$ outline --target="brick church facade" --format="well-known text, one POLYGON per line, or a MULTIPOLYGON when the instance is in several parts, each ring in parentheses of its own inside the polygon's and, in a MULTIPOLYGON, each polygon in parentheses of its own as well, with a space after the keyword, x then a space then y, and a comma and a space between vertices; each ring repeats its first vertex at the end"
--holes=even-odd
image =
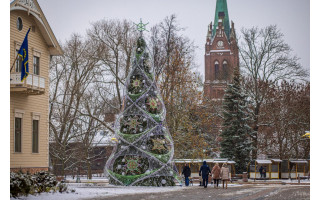
POLYGON ((231 28, 230 25, 227 4, 227 0, 216 0, 216 7, 214 23, 211 22, 208 27, 205 48, 205 74, 204 91, 204 95, 207 100, 222 100, 224 95, 224 91, 227 85, 232 79, 233 71, 235 67, 239 67, 239 57, 238 48, 236 40, 236 35, 234 27, 234 24, 231 20, 231 28))

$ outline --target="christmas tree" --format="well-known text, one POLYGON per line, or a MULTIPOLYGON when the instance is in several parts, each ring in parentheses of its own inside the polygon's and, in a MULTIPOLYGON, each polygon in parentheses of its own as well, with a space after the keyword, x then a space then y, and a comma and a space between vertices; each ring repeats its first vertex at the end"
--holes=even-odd
POLYGON ((222 139, 221 144, 221 157, 227 158, 236 162, 235 166, 236 170, 236 173, 244 173, 247 169, 247 165, 250 160, 249 154, 252 149, 250 138, 252 131, 251 127, 247 124, 251 122, 250 121, 247 98, 241 87, 240 80, 240 75, 237 67, 234 72, 233 80, 232 84, 228 85, 225 93, 223 106, 224 110, 223 114, 224 118, 224 122, 223 123, 224 129, 221 134, 222 139))
POLYGON ((115 124, 115 136, 118 142, 106 164, 105 171, 109 178, 109 182, 114 185, 137 186, 171 186, 175 185, 175 179, 179 182, 175 167, 172 162, 174 151, 173 141, 166 126, 166 119, 165 121, 166 112, 164 104, 154 79, 154 74, 153 65, 144 39, 142 33, 145 29, 145 25, 141 21, 137 25, 140 35, 137 41, 137 45, 134 60, 132 63, 132 68, 126 80, 126 87, 124 97, 123 111, 119 115, 115 124))

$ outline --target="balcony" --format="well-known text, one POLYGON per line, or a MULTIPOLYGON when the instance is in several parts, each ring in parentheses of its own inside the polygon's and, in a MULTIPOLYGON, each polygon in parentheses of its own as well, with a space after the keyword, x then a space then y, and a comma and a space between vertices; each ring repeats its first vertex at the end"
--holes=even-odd
POLYGON ((21 80, 21 73, 11 73, 10 76, 10 92, 18 93, 22 94, 33 95, 37 95, 44 94, 45 92, 45 78, 38 75, 30 74, 28 76, 22 83, 21 80))

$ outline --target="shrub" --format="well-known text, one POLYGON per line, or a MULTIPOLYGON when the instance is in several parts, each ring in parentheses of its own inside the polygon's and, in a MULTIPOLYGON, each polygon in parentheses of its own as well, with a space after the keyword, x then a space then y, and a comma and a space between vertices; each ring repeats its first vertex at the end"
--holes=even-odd
POLYGON ((21 172, 16 173, 12 172, 10 174, 10 196, 12 197, 16 197, 24 195, 25 196, 36 193, 55 191, 64 192, 67 190, 67 185, 63 183, 58 183, 54 175, 50 174, 50 173, 45 171, 41 171, 33 175, 28 174, 30 173, 25 174, 21 172))
POLYGON ((26 196, 31 193, 33 192, 34 186, 34 180, 32 176, 28 174, 24 174, 20 172, 16 173, 12 172, 10 174, 10 193, 12 197, 16 197, 21 195, 25 195, 26 196))
POLYGON ((50 172, 43 171, 37 172, 39 173, 34 174, 35 182, 35 187, 38 193, 45 192, 49 192, 52 188, 56 186, 58 182, 56 180, 55 176, 49 173, 50 172))
POLYGON ((61 193, 67 191, 67 185, 64 183, 60 182, 57 186, 58 191, 61 193))

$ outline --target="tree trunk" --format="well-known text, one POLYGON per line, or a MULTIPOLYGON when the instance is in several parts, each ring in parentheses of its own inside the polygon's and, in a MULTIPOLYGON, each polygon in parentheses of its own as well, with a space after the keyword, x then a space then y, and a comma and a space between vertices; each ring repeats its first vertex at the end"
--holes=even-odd
POLYGON ((92 179, 92 176, 91 165, 89 161, 87 161, 88 177, 88 179, 92 179))
POLYGON ((252 159, 256 159, 257 158, 258 150, 258 133, 259 125, 258 127, 259 119, 260 107, 260 103, 257 103, 255 108, 254 111, 254 122, 253 131, 254 131, 252 139, 252 148, 253 146, 252 155, 252 159))

